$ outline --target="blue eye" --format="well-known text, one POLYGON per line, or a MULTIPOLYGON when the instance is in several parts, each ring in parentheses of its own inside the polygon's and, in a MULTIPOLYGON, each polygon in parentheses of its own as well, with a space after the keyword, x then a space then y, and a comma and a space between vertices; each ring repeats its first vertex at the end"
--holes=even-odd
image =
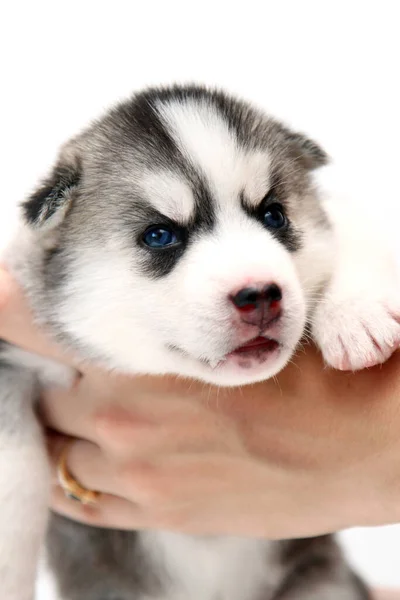
POLYGON ((156 249, 162 249, 176 244, 180 241, 177 235, 174 231, 169 228, 165 226, 155 226, 148 229, 144 234, 142 239, 145 245, 151 248, 156 249))
POLYGON ((274 203, 269 206, 263 216, 263 220, 265 225, 270 228, 275 229, 280 229, 284 227, 287 223, 287 222, 282 205, 278 203, 274 203))

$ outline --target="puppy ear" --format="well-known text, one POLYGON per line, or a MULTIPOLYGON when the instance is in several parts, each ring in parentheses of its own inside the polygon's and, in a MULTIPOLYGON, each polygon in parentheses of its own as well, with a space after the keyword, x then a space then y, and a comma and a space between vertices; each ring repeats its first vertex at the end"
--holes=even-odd
POLYGON ((326 165, 330 162, 328 154, 315 142, 303 134, 295 132, 287 132, 288 136, 288 140, 294 147, 294 151, 296 154, 296 158, 301 161, 304 167, 310 170, 316 169, 326 165))
POLYGON ((71 206, 74 198, 74 193, 78 186, 81 178, 81 171, 79 166, 74 160, 74 164, 64 163, 60 161, 54 168, 49 177, 43 181, 41 185, 22 205, 22 209, 25 220, 32 227, 36 229, 43 228, 52 229, 58 226, 63 220, 71 206))

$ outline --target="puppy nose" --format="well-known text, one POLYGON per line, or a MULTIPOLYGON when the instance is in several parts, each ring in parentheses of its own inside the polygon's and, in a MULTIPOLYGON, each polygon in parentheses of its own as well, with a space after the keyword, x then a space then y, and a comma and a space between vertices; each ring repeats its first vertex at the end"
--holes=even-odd
POLYGON ((255 287, 242 288, 235 294, 231 296, 231 299, 236 308, 242 311, 246 311, 253 310, 263 303, 268 304, 275 302, 279 302, 282 298, 282 293, 280 288, 277 284, 274 283, 268 284, 261 288, 255 287))
POLYGON ((242 288, 230 296, 230 300, 239 313, 242 322, 251 325, 257 326, 261 329, 265 328, 272 321, 280 317, 281 310, 282 290, 276 283, 269 283, 269 284, 251 287, 242 288))

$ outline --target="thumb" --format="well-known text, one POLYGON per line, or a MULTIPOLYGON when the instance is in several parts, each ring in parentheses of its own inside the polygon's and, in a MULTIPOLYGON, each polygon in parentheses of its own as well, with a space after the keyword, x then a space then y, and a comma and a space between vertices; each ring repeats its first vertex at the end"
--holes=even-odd
POLYGON ((50 336, 46 336, 35 323, 33 315, 26 297, 22 289, 16 280, 5 268, 0 266, 0 339, 3 339, 24 349, 65 363, 72 364, 72 359, 65 354, 53 341, 52 343, 50 336))

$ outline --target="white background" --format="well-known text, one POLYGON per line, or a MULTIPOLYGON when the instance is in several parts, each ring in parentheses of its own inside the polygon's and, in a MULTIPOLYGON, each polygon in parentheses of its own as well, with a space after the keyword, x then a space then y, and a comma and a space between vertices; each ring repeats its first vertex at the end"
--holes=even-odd
MULTIPOLYGON (((323 143, 337 164, 332 182, 349 190, 360 203, 374 211, 391 231, 396 232, 400 213, 398 180, 400 127, 399 59, 400 55, 398 1, 336 1, 215 1, 183 2, 170 1, 54 2, 33 1, 19 2, 14 0, 0 7, 0 58, 1 62, 0 161, 2 192, 0 207, 0 246, 10 232, 15 206, 52 162, 57 146, 113 101, 137 88, 152 83, 195 80, 219 85, 252 99, 299 129, 303 129, 323 143)), ((400 586, 400 529, 393 527, 366 531, 356 530, 343 535, 351 557, 372 583, 400 586)))

